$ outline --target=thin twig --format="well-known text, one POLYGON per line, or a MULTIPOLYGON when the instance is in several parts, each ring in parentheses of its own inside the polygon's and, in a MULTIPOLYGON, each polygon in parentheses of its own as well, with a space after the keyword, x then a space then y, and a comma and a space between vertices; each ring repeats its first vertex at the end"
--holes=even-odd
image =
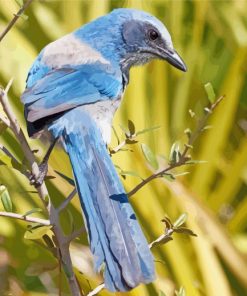
POLYGON ((34 223, 38 223, 47 226, 51 225, 49 220, 33 217, 10 212, 0 212, 0 216, 5 217, 13 218, 16 219, 24 221, 34 223))
POLYGON ((0 35, 0 43, 2 40, 5 36, 10 30, 21 16, 23 13, 28 7, 32 2, 34 0, 28 0, 20 9, 17 13, 18 14, 15 14, 13 18, 9 23, 7 26, 0 35))
POLYGON ((195 131, 189 138, 189 140, 187 144, 186 144, 178 162, 169 164, 169 166, 165 168, 158 171, 158 172, 154 173, 142 181, 134 188, 128 193, 128 197, 130 197, 151 181, 157 178, 163 177, 163 176, 168 174, 169 171, 175 168, 180 167, 186 165, 188 160, 190 160, 190 158, 186 156, 188 152, 191 148, 192 143, 193 144, 200 134, 205 126, 207 121, 209 117, 217 106, 223 100, 224 96, 220 96, 215 102, 215 103, 211 105, 208 109, 206 114, 200 122, 199 122, 197 127, 195 131))
POLYGON ((8 127, 10 127, 10 122, 4 115, 0 113, 0 121, 1 121, 8 127))
POLYGON ((66 208, 70 202, 74 197, 76 195, 77 191, 75 188, 69 195, 61 204, 57 209, 58 212, 60 212, 66 208))

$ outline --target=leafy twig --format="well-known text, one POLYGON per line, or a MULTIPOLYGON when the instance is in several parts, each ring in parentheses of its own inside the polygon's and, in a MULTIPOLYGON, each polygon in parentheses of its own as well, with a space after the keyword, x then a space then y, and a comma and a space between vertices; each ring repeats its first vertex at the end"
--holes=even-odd
POLYGON ((168 173, 168 172, 177 167, 180 167, 189 164, 190 158, 187 154, 188 152, 192 147, 192 145, 198 137, 199 135, 203 130, 209 117, 217 106, 223 100, 224 96, 220 96, 209 108, 205 108, 206 113, 202 120, 200 121, 199 122, 197 127, 194 133, 190 134, 188 138, 189 139, 187 144, 185 144, 183 152, 178 154, 178 160, 170 162, 169 166, 158 171, 148 177, 141 182, 133 189, 128 193, 128 197, 130 197, 133 195, 149 182, 157 178, 163 177, 165 175, 172 175, 168 173))
POLYGON ((15 24, 17 21, 28 7, 32 2, 34 0, 27 0, 27 1, 14 16, 12 20, 11 20, 7 26, 0 35, 0 43, 2 40, 5 36, 15 24))

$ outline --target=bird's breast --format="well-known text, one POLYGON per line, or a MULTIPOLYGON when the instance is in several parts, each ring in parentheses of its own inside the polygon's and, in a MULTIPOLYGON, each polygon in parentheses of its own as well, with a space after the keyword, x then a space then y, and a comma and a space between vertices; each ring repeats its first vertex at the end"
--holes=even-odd
POLYGON ((106 100, 97 102, 93 104, 84 105, 80 107, 80 108, 88 114, 95 122, 101 133, 103 139, 106 144, 109 144, 111 139, 112 120, 114 115, 120 104, 121 100, 121 98, 119 98, 115 100, 106 100))

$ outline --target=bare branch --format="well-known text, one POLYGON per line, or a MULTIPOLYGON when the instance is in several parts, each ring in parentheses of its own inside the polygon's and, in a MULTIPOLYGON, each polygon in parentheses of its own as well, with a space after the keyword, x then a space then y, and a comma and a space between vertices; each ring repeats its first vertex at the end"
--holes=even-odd
POLYGON ((57 209, 58 212, 60 212, 66 208, 70 202, 74 197, 76 195, 77 191, 75 188, 69 195, 61 204, 57 209))
POLYGON ((13 218, 16 219, 24 221, 33 223, 37 223, 48 226, 51 225, 49 220, 33 217, 29 216, 25 216, 23 215, 10 212, 0 212, 0 216, 5 217, 13 218))
POLYGON ((0 35, 0 42, 2 41, 5 36, 15 24, 19 18, 20 18, 23 13, 28 7, 32 2, 34 0, 28 0, 20 9, 17 13, 18 14, 15 14, 13 18, 9 23, 7 26, 0 35))

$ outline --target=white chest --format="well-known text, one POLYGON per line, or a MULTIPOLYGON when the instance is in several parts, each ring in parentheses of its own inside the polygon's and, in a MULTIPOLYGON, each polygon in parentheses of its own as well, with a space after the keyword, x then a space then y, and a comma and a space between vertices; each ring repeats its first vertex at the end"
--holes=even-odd
POLYGON ((115 113, 120 104, 121 100, 121 98, 117 99, 119 100, 108 100, 95 103, 94 104, 84 105, 81 108, 85 111, 92 117, 99 129, 102 135, 103 139, 106 144, 110 144, 111 136, 112 120, 115 113))

